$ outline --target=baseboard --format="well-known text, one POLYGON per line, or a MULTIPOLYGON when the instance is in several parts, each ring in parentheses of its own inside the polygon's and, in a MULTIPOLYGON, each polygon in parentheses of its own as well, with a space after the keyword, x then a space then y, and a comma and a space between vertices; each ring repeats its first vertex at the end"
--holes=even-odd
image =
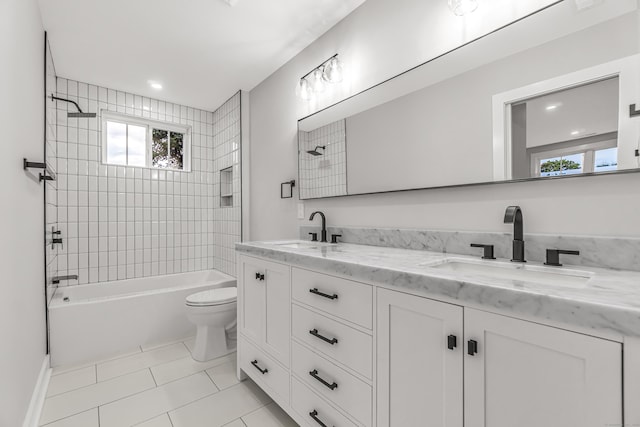
POLYGON ((46 355, 43 362, 31 399, 26 416, 23 423, 23 427, 37 427, 39 423, 40 418, 45 399, 48 386, 51 374, 49 355, 46 355))

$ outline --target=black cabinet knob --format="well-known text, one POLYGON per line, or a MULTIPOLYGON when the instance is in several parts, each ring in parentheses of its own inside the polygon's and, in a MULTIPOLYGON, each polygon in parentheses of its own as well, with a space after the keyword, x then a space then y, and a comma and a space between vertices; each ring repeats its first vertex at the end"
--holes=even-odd
POLYGON ((449 335, 447 338, 447 348, 450 350, 454 350, 457 346, 457 337, 454 335, 449 335))
POLYGON ((478 353, 478 345, 477 341, 473 340, 469 340, 468 343, 468 351, 467 349, 468 355, 473 356, 478 353))
POLYGON ((263 281, 264 281, 265 277, 265 275, 258 272, 256 272, 255 276, 256 280, 263 281))

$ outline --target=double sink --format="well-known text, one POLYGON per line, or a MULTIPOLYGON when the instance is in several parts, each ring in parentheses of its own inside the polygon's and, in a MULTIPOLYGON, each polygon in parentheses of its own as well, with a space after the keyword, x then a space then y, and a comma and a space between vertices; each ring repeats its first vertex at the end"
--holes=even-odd
MULTIPOLYGON (((477 260, 460 257, 448 257, 440 260, 423 263, 416 265, 429 271, 446 273, 457 276, 461 276, 478 279, 508 280, 518 282, 550 286, 560 284, 564 287, 579 288, 585 287, 594 274, 593 272, 575 269, 551 267, 514 262, 494 260, 477 260)), ((294 241, 278 242, 273 244, 282 248, 312 250, 330 247, 337 248, 336 244, 318 242, 300 241, 294 241)))

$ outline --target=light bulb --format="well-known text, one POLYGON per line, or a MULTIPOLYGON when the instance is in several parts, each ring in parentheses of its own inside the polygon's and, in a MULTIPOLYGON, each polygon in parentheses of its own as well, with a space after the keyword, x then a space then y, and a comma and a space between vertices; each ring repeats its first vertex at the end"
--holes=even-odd
POLYGON ((476 10, 478 6, 478 0, 449 0, 448 2, 449 6, 453 13, 457 16, 463 16, 472 12, 476 10))
POLYGON ((313 98, 313 92, 309 83, 307 79, 306 78, 302 78, 299 83, 299 93, 301 98, 305 100, 309 100, 313 98))
POLYGON ((324 91, 326 86, 324 81, 323 78, 323 74, 321 70, 317 69, 312 73, 311 80, 311 86, 314 92, 316 93, 320 93, 324 91))
POLYGON ((337 83, 343 81, 343 67, 340 61, 337 57, 333 57, 325 64, 323 72, 323 78, 327 81, 331 83, 337 83))

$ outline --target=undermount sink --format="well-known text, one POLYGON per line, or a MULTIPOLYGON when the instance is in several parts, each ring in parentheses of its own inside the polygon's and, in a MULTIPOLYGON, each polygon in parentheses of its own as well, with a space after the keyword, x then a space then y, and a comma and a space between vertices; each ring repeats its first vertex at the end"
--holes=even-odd
POLYGON ((275 243, 275 245, 287 248, 298 249, 314 249, 327 246, 334 246, 333 244, 320 242, 304 241, 291 241, 287 242, 283 242, 275 243))
POLYGON ((448 259, 438 263, 422 264, 422 266, 467 276, 484 278, 489 279, 504 279, 538 284, 576 287, 584 287, 594 274, 588 271, 551 267, 535 266, 517 263, 511 263, 496 261, 479 261, 463 259, 448 259))

